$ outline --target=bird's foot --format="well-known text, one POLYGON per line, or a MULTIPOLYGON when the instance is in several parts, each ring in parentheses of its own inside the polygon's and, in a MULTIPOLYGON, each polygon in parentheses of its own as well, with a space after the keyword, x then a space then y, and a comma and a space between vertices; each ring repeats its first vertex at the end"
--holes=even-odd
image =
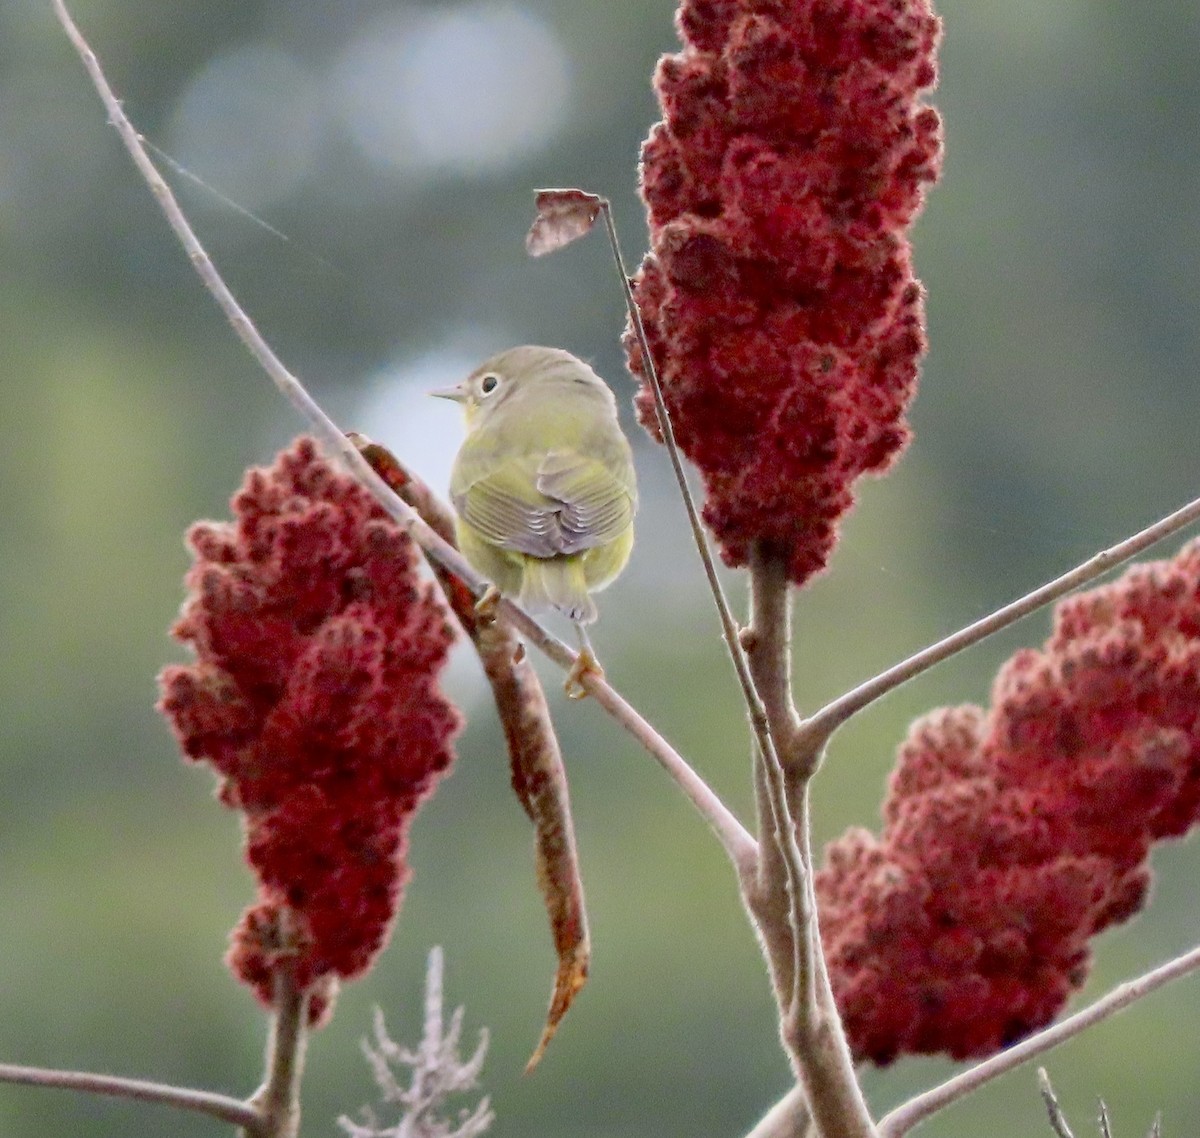
POLYGON ((501 596, 500 591, 492 583, 475 602, 474 609, 477 617, 483 624, 492 624, 496 619, 501 596))
POLYGON ((584 647, 579 652, 564 682, 564 691, 569 699, 580 700, 587 697, 588 693, 584 684, 584 678, 589 675, 599 679, 604 679, 604 671, 590 647, 584 647))

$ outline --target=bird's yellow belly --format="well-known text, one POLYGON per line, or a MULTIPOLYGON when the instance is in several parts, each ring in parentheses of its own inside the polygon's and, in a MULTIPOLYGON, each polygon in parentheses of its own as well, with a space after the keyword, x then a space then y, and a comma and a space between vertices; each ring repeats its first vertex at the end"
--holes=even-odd
MULTIPOLYGON (((471 526, 458 517, 456 526, 459 548, 468 562, 495 585, 503 595, 515 597, 521 592, 526 560, 533 560, 522 553, 501 549, 484 538, 471 526)), ((586 585, 589 592, 599 591, 610 585, 628 563, 634 540, 634 532, 631 524, 614 540, 562 559, 567 561, 577 559, 582 563, 586 585)))

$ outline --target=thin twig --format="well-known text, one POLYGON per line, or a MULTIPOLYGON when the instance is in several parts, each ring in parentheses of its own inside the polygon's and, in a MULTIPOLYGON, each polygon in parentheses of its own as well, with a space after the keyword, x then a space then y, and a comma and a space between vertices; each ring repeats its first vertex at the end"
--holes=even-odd
POLYGON ((942 1109, 975 1092, 978 1088, 1068 1040, 1128 1007, 1166 984, 1200 970, 1200 947, 1196 947, 1153 970, 1120 985, 1084 1009, 908 1101, 885 1116, 878 1125, 880 1138, 899 1138, 942 1109))
MULTIPOLYGON (((742 879, 746 900, 765 934, 768 921, 772 926, 768 949, 782 1020, 784 1037, 810 1101, 819 1130, 826 1134, 871 1134, 871 1120, 843 1039, 831 992, 826 1002, 816 990, 821 975, 807 831, 807 815, 795 817, 789 806, 788 778, 780 757, 786 744, 790 753, 797 718, 791 706, 790 691, 780 697, 775 679, 787 683, 788 667, 772 659, 767 694, 756 683, 712 557, 695 502, 690 491, 658 373, 621 250, 609 200, 598 199, 630 319, 641 351, 643 370, 653 396, 658 422, 719 617, 722 633, 740 685, 757 745, 755 782, 758 789, 760 820, 759 868, 753 880, 742 879), (777 714, 772 720, 765 703, 769 697, 777 714), (826 1018, 832 1010, 833 1031, 826 1018), (768 857, 772 869, 762 871, 768 857)), ((773 593, 770 611, 756 613, 778 623, 771 631, 752 623, 748 635, 783 660, 787 659, 787 580, 780 576, 782 596, 773 593)))
POLYGON ((1151 1129, 1148 1134, 1147 1138, 1162 1138, 1162 1115, 1159 1111, 1153 1120, 1151 1129))
MULTIPOLYGON (((793 957, 795 970, 788 1004, 782 1008, 781 1033, 804 1091, 816 1134, 826 1138, 878 1138, 858 1079, 829 981, 819 938, 811 869, 808 783, 805 779, 790 816, 793 823, 785 837, 785 861, 799 864, 801 894, 794 902, 789 895, 789 908, 800 928, 793 957)), ((772 798, 788 798, 782 771, 775 763, 779 782, 772 789, 772 798)), ((789 866, 789 881, 795 871, 789 866)))
POLYGON ((1113 568, 1200 519, 1200 499, 1196 499, 1127 539, 1098 553, 1075 568, 895 665, 831 702, 802 723, 801 733, 822 744, 851 716, 914 677, 1078 588, 1091 582, 1113 568))
POLYGON ((1099 1099, 1099 1125, 1101 1138, 1113 1138, 1108 1110, 1107 1106, 1103 1099, 1099 1099))
POLYGON ((659 764, 674 781, 713 830, 734 866, 740 881, 745 881, 753 872, 759 855, 757 842, 707 784, 653 726, 640 715, 617 690, 604 682, 597 682, 585 676, 585 682, 595 702, 620 723, 659 764))
MULTIPOLYGON (((76 49, 122 141, 200 277, 225 314, 235 332, 273 382, 305 420, 328 454, 337 456, 372 493, 388 513, 434 559, 460 578, 476 595, 482 595, 488 584, 460 555, 384 484, 347 438, 270 349, 217 272, 171 192, 150 159, 106 79, 95 56, 71 18, 62 0, 52 0, 57 16, 76 49)), ((647 722, 594 671, 582 674, 580 684, 667 770, 716 833, 732 862, 740 869, 757 854, 754 839, 684 760, 647 722)), ((566 671, 574 665, 576 654, 507 598, 499 603, 499 613, 550 659, 566 671)))
POLYGON ((1058 1138, 1075 1138, 1063 1113, 1045 1068, 1038 1067, 1039 1091, 1046 1107, 1050 1123, 1058 1138))
POLYGON ((808 1135, 811 1121, 802 1089, 798 1086, 793 1086, 782 1098, 775 1103, 746 1136, 746 1138, 804 1138, 808 1135))
POLYGON ((283 965, 276 970, 273 1015, 266 1057, 266 1080, 250 1101, 258 1113, 258 1123, 248 1131, 260 1138, 295 1138, 299 1131, 300 1113, 299 1089, 303 1070, 307 1038, 308 995, 296 986, 290 969, 283 965))
MULTIPOLYGON (((786 777, 778 761, 755 752, 754 779, 760 806, 759 864, 754 887, 747 899, 767 952, 781 1014, 786 1026, 785 1037, 793 1036, 798 1025, 811 1022, 816 1014, 814 914, 809 886, 811 857, 801 831, 807 832, 807 812, 802 808, 798 814, 789 809, 786 777)), ((802 1064, 803 1059, 797 1055, 795 1061, 802 1064)))
POLYGON ((641 352, 644 372, 652 392, 659 426, 682 497, 693 536, 719 616, 723 636, 737 676, 755 735, 765 755, 777 753, 766 711, 753 683, 734 619, 719 579, 699 514, 689 487, 664 396, 639 309, 621 251, 610 203, 607 198, 599 197, 599 204, 630 317, 641 352))
POLYGON ((0 1083, 25 1085, 77 1091, 88 1094, 158 1104, 205 1115, 218 1121, 245 1128, 253 1128, 258 1122, 258 1115, 248 1103, 222 1094, 172 1086, 137 1079, 83 1072, 54 1070, 0 1063, 0 1083))

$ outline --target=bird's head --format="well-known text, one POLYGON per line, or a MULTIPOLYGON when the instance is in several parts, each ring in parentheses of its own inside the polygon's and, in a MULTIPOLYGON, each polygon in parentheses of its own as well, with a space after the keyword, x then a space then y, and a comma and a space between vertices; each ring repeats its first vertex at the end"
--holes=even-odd
POLYGON ((581 384, 612 399, 607 385, 582 361, 565 350, 540 346, 525 345, 509 349, 492 357, 481 365, 459 384, 430 391, 430 395, 455 401, 463 407, 468 428, 500 406, 508 403, 522 392, 559 386, 566 390, 572 386, 581 384))

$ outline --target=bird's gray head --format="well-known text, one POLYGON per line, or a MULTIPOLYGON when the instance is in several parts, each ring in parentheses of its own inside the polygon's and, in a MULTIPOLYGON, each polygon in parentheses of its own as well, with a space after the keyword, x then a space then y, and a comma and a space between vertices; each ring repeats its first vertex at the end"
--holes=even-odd
POLYGON ((463 405, 469 421, 478 413, 506 403, 523 391, 529 391, 545 384, 569 384, 577 390, 584 387, 615 407, 615 400, 606 383, 584 362, 563 349, 534 345, 523 345, 500 352, 483 363, 460 384, 431 392, 435 396, 451 399, 463 405))

